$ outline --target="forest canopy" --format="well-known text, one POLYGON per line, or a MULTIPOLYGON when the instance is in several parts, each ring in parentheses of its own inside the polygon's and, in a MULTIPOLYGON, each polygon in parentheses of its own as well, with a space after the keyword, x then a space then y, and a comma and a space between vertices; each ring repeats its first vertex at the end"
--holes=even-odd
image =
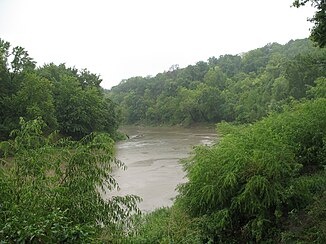
POLYGON ((24 48, 20 47, 12 47, 9 42, 0 39, 0 104, 1 108, 0 113, 0 139, 7 139, 10 131, 19 128, 19 121, 20 117, 29 120, 40 118, 46 123, 48 132, 59 130, 63 135, 72 137, 78 139, 94 131, 103 132, 107 132, 114 136, 118 127, 119 119, 115 104, 105 96, 104 91, 100 85, 102 81, 98 75, 92 73, 86 69, 79 70, 68 67, 64 64, 56 65, 52 63, 37 67, 35 62, 24 48))
POLYGON ((326 50, 317 47, 308 39, 288 41, 285 45, 270 43, 260 48, 238 55, 225 54, 218 57, 210 57, 207 62, 201 61, 181 69, 176 64, 169 71, 158 74, 154 77, 134 77, 123 81, 109 91, 109 97, 120 106, 124 123, 129 124, 135 123, 152 124, 176 124, 189 125, 195 123, 216 123, 222 121, 236 121, 240 123, 247 123, 257 121, 272 112, 283 110, 283 106, 294 100, 305 98, 308 88, 317 86, 315 82, 318 78, 326 77, 326 50))

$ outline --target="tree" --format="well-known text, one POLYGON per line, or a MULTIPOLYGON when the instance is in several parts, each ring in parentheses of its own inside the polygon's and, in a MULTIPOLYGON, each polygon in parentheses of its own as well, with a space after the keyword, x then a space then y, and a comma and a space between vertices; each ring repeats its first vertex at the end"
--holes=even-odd
POLYGON ((215 123, 221 120, 222 115, 221 112, 221 106, 222 102, 221 95, 220 96, 221 91, 216 87, 211 87, 203 83, 198 86, 197 90, 199 94, 198 95, 198 108, 201 114, 201 115, 206 122, 215 123))
POLYGON ((289 83, 285 78, 281 76, 276 79, 272 86, 272 93, 273 99, 277 100, 275 101, 280 101, 287 98, 287 97, 289 93, 289 83))
POLYGON ((199 91, 195 90, 191 90, 186 88, 180 88, 179 92, 179 96, 180 102, 179 104, 181 113, 185 114, 185 122, 189 124, 193 123, 194 122, 200 122, 202 116, 200 113, 198 99, 199 101, 199 91))
POLYGON ((26 73, 33 72, 35 67, 35 63, 31 57, 29 57, 28 52, 24 48, 20 47, 11 47, 10 43, 5 41, 0 38, 0 108, 0 139, 8 138, 9 132, 13 129, 18 127, 18 122, 19 118, 17 115, 19 108, 19 104, 15 103, 15 95, 21 87, 21 84, 24 78, 26 73))
POLYGON ((318 46, 322 48, 326 46, 326 1, 324 0, 296 0, 293 2, 293 6, 298 7, 303 6, 308 2, 310 1, 312 6, 316 8, 317 8, 315 15, 311 18, 308 20, 315 24, 314 26, 311 30, 311 39, 318 44, 318 46))
POLYGON ((254 72, 258 74, 259 73, 260 73, 267 64, 269 60, 270 50, 270 45, 266 45, 266 46, 262 48, 258 48, 254 50, 248 51, 250 52, 245 53, 242 59, 242 70, 247 73, 254 72))
POLYGON ((125 96, 122 104, 121 105, 122 109, 122 113, 127 123, 136 123, 140 121, 144 121, 145 120, 146 108, 146 104, 144 100, 143 96, 139 95, 134 92, 130 92, 125 96))
POLYGON ((307 92, 309 96, 316 98, 326 98, 326 78, 324 77, 319 77, 315 82, 316 86, 312 86, 307 92))
POLYGON ((19 90, 14 97, 13 101, 16 108, 17 117, 23 117, 27 120, 32 120, 38 118, 42 118, 47 125, 51 132, 57 128, 57 123, 55 115, 55 109, 53 97, 52 93, 53 87, 50 81, 44 78, 40 77, 35 73, 28 72, 23 76, 21 86, 19 90))
POLYGON ((103 81, 100 78, 100 76, 92 73, 88 70, 86 69, 82 69, 79 75, 78 74, 78 78, 83 88, 84 87, 93 87, 100 88, 100 83, 103 81))
POLYGON ((10 43, 8 42, 3 41, 5 40, 0 39, 0 96, 3 97, 3 96, 8 94, 11 89, 10 78, 10 73, 8 67, 8 59, 10 55, 9 53, 10 51, 10 43))
POLYGON ((94 131, 104 131, 104 125, 105 121, 102 120, 106 107, 102 104, 104 99, 98 90, 94 87, 88 87, 84 89, 76 77, 66 76, 57 84, 55 92, 56 96, 55 95, 56 116, 60 127, 60 131, 64 134, 78 139, 94 131))
POLYGON ((60 131, 64 134, 78 139, 94 131, 110 133, 111 137, 115 135, 120 120, 116 106, 109 98, 105 96, 104 90, 100 86, 101 80, 99 76, 90 72, 86 69, 79 71, 74 68, 68 68, 63 64, 58 65, 48 64, 38 69, 36 73, 44 79, 50 80, 53 88, 53 94, 56 116, 60 131))
MULTIPOLYGON (((231 77, 240 71, 241 67, 241 57, 238 55, 233 55, 228 54, 224 55, 221 55, 218 60, 215 61, 216 63, 228 77, 231 77)), ((209 59, 208 61, 210 61, 209 59)))
POLYGON ((206 73, 204 77, 204 82, 209 86, 217 88, 221 90, 225 89, 226 79, 227 81, 227 76, 224 74, 219 66, 215 66, 215 67, 209 69, 206 73))
POLYGON ((323 49, 321 49, 320 52, 312 52, 308 54, 298 55, 291 59, 284 65, 285 69, 284 76, 289 82, 289 94, 295 98, 299 99, 305 96, 308 86, 313 86, 315 80, 319 77, 326 76, 325 64, 326 62, 326 51, 323 49))

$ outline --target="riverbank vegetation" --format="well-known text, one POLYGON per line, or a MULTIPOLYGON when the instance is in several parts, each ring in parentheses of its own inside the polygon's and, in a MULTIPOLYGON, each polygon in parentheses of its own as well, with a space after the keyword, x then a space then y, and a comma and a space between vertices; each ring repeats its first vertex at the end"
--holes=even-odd
POLYGON ((101 226, 111 230, 111 238, 116 231, 122 231, 128 224, 128 218, 131 214, 138 212, 137 203, 140 199, 135 196, 113 197, 108 200, 102 198, 102 193, 119 187, 111 175, 113 167, 124 167, 123 163, 115 159, 113 155, 114 141, 106 134, 91 134, 85 137, 80 141, 73 141, 66 138, 58 139, 56 132, 44 137, 42 130, 46 124, 39 118, 25 122, 22 118, 20 122, 21 128, 12 132, 14 139, 0 142, 1 158, 0 177, 0 238, 2 243, 26 243, 79 242, 91 242, 100 232, 101 226))
MULTIPOLYGON (((316 47, 309 39, 290 41, 284 45, 273 43, 240 55, 224 55, 180 69, 177 65, 172 66, 169 71, 159 74, 154 77, 136 77, 125 80, 111 90, 110 97, 121 105, 124 123, 163 124, 182 124, 189 125, 200 122, 218 123, 217 130, 221 137, 218 143, 211 147, 203 146, 196 147, 191 157, 184 162, 188 182, 180 185, 178 189, 179 193, 172 207, 159 209, 141 218, 126 238, 122 236, 122 242, 131 243, 326 243, 326 206, 325 202, 326 186, 325 176, 326 152, 326 49, 316 47)), ((312 1, 318 10, 312 20, 315 24, 312 38, 320 47, 324 47, 324 22, 325 5, 324 1, 312 1)), ((295 1, 294 5, 298 7, 310 1, 295 1)))
POLYGON ((192 157, 184 163, 189 181, 179 186, 179 194, 172 208, 158 210, 141 219, 140 223, 129 240, 136 240, 140 243, 252 243, 260 242, 273 243, 309 243, 313 242, 322 243, 326 242, 325 222, 326 206, 325 202, 326 186, 325 178, 326 150, 326 98, 324 93, 324 97, 295 103, 285 109, 284 113, 274 113, 257 123, 238 128, 226 123, 218 124, 218 131, 223 135, 218 144, 211 147, 205 146, 200 146, 196 148, 192 157))
POLYGON ((112 175, 113 168, 124 168, 124 164, 114 158, 114 140, 118 135, 119 115, 116 105, 107 97, 100 86, 101 78, 85 69, 79 70, 61 65, 48 64, 38 67, 26 50, 21 47, 11 47, 10 43, 0 39, 0 196, 0 243, 49 243, 66 242, 70 243, 95 242, 105 228, 107 240, 114 240, 116 233, 124 233, 129 225, 131 215, 138 212, 137 203, 140 199, 136 196, 113 197, 103 200, 102 193, 119 188, 112 175))
MULTIPOLYGON (((325 1, 311 1, 318 9, 312 21, 316 24, 311 37, 321 46, 317 47, 308 39, 291 41, 284 45, 271 43, 261 48, 237 55, 226 54, 217 58, 213 57, 184 68, 174 65, 167 71, 152 77, 134 77, 124 81, 106 93, 100 86, 101 80, 99 76, 88 71, 68 67, 64 64, 46 64, 39 67, 22 47, 11 47, 10 43, 0 40, 0 243, 48 243, 57 242, 80 243, 252 243, 326 243, 326 61, 325 38, 324 23, 325 1), (179 194, 172 207, 159 209, 151 213, 141 216, 137 207, 138 197, 131 195, 106 199, 102 197, 103 192, 119 188, 111 173, 114 167, 124 168, 123 163, 114 158, 114 141, 120 121, 129 124, 140 123, 153 125, 170 124, 191 125, 197 123, 217 123, 217 130, 221 137, 218 143, 212 146, 197 146, 189 159, 183 161, 188 181, 178 187, 179 194)), ((296 7, 306 4, 308 0, 294 1, 296 7)))
POLYGON ((112 167, 125 167, 122 163, 114 158, 113 153, 114 141, 106 134, 90 134, 78 142, 64 138, 60 140, 55 133, 45 137, 41 132, 45 124, 41 119, 37 119, 25 122, 22 118, 20 122, 21 128, 12 132, 14 139, 0 142, 0 150, 4 155, 1 159, 0 173, 1 177, 0 184, 0 238, 2 243, 26 243, 78 242, 89 242, 97 236, 102 226, 111 230, 111 234, 128 224, 128 217, 132 212, 137 213, 137 203, 140 199, 135 196, 113 197, 108 200, 103 200, 101 193, 119 187, 111 175, 112 167))

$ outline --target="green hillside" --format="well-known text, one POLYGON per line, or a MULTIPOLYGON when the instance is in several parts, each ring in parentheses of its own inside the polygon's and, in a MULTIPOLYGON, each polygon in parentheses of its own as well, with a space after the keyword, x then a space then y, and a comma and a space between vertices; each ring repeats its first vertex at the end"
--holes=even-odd
POLYGON ((114 102, 119 105, 122 113, 123 122, 127 124, 139 123, 144 124, 174 124, 189 125, 202 122, 214 123, 222 121, 234 121, 245 123, 257 121, 271 112, 283 110, 283 106, 294 100, 298 100, 307 96, 306 91, 315 85, 314 81, 321 77, 326 77, 326 51, 313 45, 311 41, 307 39, 291 41, 284 45, 273 43, 239 55, 222 55, 218 58, 214 57, 209 58, 207 62, 200 61, 183 69, 174 64, 169 71, 158 74, 154 77, 134 77, 123 81, 118 85, 112 88, 108 95, 114 102))

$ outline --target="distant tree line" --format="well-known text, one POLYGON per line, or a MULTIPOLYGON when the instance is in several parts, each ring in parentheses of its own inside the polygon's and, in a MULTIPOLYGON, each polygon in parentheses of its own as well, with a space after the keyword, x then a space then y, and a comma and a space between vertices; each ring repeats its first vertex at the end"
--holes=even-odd
POLYGON ((166 72, 158 74, 154 77, 134 77, 123 81, 118 85, 112 88, 109 94, 110 98, 120 106, 124 123, 129 124, 137 123, 152 124, 182 124, 186 125, 203 122, 214 123, 222 121, 234 121, 245 123, 257 121, 271 112, 283 110, 283 106, 294 100, 298 100, 306 96, 306 90, 316 85, 315 81, 326 76, 326 51, 317 47, 308 39, 291 41, 284 45, 272 43, 240 55, 222 55, 218 58, 212 57, 206 62, 201 61, 182 69, 175 65, 166 72))

